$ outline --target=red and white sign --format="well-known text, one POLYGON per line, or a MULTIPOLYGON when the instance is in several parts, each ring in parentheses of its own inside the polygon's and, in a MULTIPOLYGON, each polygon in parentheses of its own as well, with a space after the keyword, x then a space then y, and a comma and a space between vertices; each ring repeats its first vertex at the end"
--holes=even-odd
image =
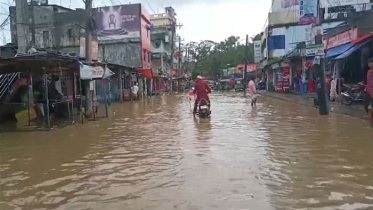
MULTIPOLYGON (((98 42, 94 41, 92 41, 92 60, 98 60, 98 42)), ((80 57, 85 58, 86 51, 85 48, 85 39, 86 38, 82 37, 80 39, 80 57)))
POLYGON ((326 44, 327 48, 328 49, 339 46, 343 44, 345 44, 350 42, 358 38, 358 29, 356 28, 352 28, 354 29, 349 30, 334 36, 326 40, 326 44))
POLYGON ((94 79, 103 78, 104 72, 105 72, 104 68, 100 66, 95 66, 97 67, 92 67, 92 78, 94 79))

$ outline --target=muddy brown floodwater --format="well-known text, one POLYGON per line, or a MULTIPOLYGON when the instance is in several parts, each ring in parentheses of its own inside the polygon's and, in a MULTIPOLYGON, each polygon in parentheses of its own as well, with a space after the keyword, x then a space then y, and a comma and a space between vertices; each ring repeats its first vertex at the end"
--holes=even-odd
POLYGON ((368 127, 368 122, 350 117, 333 114, 326 117, 319 117, 316 109, 270 98, 260 97, 257 109, 249 107, 249 100, 233 93, 217 93, 212 96, 212 118, 208 120, 193 119, 186 96, 156 97, 143 102, 117 104, 110 107, 111 117, 103 120, 65 128, 51 132, 9 133, 2 134, 0 146, 1 194, 0 209, 81 209, 114 210, 118 209, 135 210, 146 209, 165 210, 177 209, 184 210, 232 210, 309 209, 332 210, 373 209, 373 132, 368 127))

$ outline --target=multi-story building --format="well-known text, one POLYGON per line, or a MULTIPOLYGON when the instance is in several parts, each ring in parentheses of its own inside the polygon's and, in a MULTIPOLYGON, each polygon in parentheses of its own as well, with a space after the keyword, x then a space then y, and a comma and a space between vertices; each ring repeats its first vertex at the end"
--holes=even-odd
POLYGON ((152 51, 152 55, 153 67, 155 71, 159 72, 160 76, 161 75, 169 77, 172 69, 174 75, 177 68, 177 60, 173 54, 175 54, 176 44, 174 44, 172 50, 172 42, 175 43, 176 37, 176 17, 175 19, 176 13, 172 7, 165 8, 165 13, 157 14, 150 15, 150 19, 155 28, 151 31, 152 51), (174 40, 171 38, 174 37, 174 40))
MULTIPOLYGON (((11 33, 12 42, 18 44, 18 52, 25 53, 33 44, 35 48, 41 48, 70 53, 80 54, 81 38, 85 38, 85 30, 86 24, 85 11, 81 9, 74 10, 57 5, 41 4, 28 4, 26 0, 17 0, 15 7, 10 7, 11 33)), ((99 46, 97 59, 115 64, 141 69, 151 70, 150 20, 148 13, 141 4, 131 4, 129 5, 124 5, 98 8, 94 8, 93 12, 95 19, 92 24, 96 25, 94 33, 94 40, 99 43, 99 46), (111 16, 116 23, 116 26, 108 24, 111 16), (124 22, 122 18, 127 18, 124 22)))
MULTIPOLYGON (((93 49, 92 54, 93 60, 100 60, 111 64, 120 69, 118 73, 122 73, 128 76, 134 75, 124 70, 125 68, 135 69, 139 75, 146 79, 144 85, 140 84, 141 88, 146 86, 153 78, 151 56, 150 27, 150 16, 142 4, 128 4, 115 6, 95 8, 92 10, 93 16, 91 26, 93 29, 93 49)), ((36 1, 16 0, 16 6, 8 8, 10 12, 11 32, 12 42, 18 46, 18 53, 25 53, 31 48, 52 50, 64 53, 74 54, 78 56, 85 57, 85 42, 86 12, 82 9, 78 9, 74 10, 57 5, 52 5, 44 3, 36 3, 36 1)), ((131 85, 133 81, 125 80, 123 77, 122 85, 125 88, 131 85)))
MULTIPOLYGON (((268 26, 262 34, 261 45, 262 53, 261 68, 266 67, 268 82, 272 87, 266 87, 272 90, 291 85, 294 74, 302 75, 302 81, 312 80, 311 75, 307 73, 306 64, 311 62, 313 57, 317 55, 324 55, 326 49, 334 47, 330 40, 335 40, 336 34, 350 30, 354 31, 357 25, 369 25, 360 18, 358 22, 354 21, 358 17, 363 15, 363 11, 372 10, 372 4, 370 0, 341 0, 337 1, 323 0, 318 1, 288 0, 273 0, 271 12, 268 15, 268 26)), ((365 28, 359 31, 359 35, 365 34, 372 30, 372 27, 365 28)), ((353 40, 351 35, 346 42, 353 40)), ((355 40, 358 34, 356 33, 355 40)), ((313 87, 307 89, 314 89, 313 87)), ((369 18, 364 19, 369 20, 369 18)))

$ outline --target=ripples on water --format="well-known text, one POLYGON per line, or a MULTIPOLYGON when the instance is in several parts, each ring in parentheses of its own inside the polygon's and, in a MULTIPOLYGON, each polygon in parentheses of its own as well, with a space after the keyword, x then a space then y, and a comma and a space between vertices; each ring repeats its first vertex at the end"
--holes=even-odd
POLYGON ((0 209, 157 209, 161 210, 176 209, 220 209, 225 210, 238 209, 373 209, 373 157, 372 134, 365 121, 333 114, 327 117, 320 117, 315 109, 269 98, 259 98, 258 108, 252 109, 246 99, 232 93, 213 94, 212 105, 212 118, 208 120, 193 119, 187 98, 182 96, 152 98, 145 102, 117 104, 111 107, 111 118, 46 133, 7 133, 2 135, 0 146, 1 197, 0 209))

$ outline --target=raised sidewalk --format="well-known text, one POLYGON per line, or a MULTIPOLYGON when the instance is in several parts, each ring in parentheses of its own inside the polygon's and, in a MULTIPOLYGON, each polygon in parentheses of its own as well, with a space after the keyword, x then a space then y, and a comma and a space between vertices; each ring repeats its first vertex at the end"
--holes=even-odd
MULTIPOLYGON (((351 106, 347 106, 339 103, 337 102, 330 102, 330 111, 334 113, 346 115, 362 119, 368 120, 368 117, 366 113, 363 108, 363 104, 355 104, 351 106)), ((263 91, 259 91, 259 94, 265 96, 287 101, 295 103, 306 106, 314 107, 313 96, 314 95, 301 95, 282 93, 269 92, 263 91)))

